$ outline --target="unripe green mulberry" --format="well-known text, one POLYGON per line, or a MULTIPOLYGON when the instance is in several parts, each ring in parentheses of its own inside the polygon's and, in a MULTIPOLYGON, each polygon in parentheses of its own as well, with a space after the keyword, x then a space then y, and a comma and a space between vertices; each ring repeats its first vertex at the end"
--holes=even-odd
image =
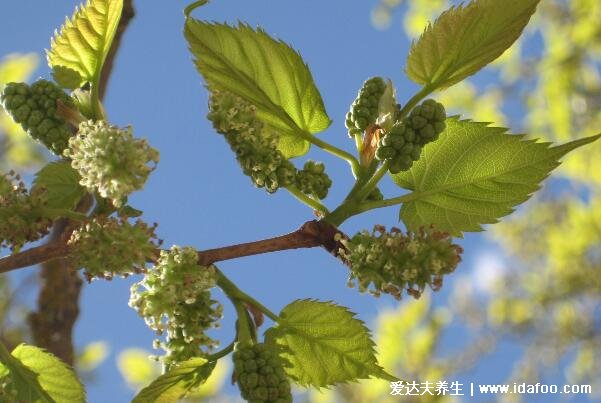
POLYGON ((363 132, 371 124, 375 123, 378 117, 380 101, 385 92, 387 85, 384 79, 380 77, 372 77, 365 81, 352 105, 351 104, 350 110, 347 114, 345 123, 351 135, 363 132))
POLYGON ((218 326, 217 321, 222 317, 222 306, 211 298, 211 289, 216 285, 217 273, 215 266, 199 266, 197 252, 194 248, 173 246, 170 251, 162 251, 154 269, 147 272, 143 281, 132 285, 129 306, 135 309, 144 319, 147 325, 159 334, 167 333, 165 341, 155 340, 155 348, 163 348, 167 354, 160 359, 168 366, 204 354, 219 344, 206 335, 206 330, 218 326))
POLYGON ((296 176, 296 169, 292 163, 286 159, 282 153, 277 149, 278 137, 267 128, 256 116, 256 108, 243 99, 225 91, 214 90, 211 94, 208 118, 218 132, 224 135, 245 175, 249 176, 255 186, 260 188, 264 187, 269 193, 273 193, 280 188, 293 184, 296 176))
POLYGON ((75 107, 72 100, 58 85, 46 80, 39 80, 30 86, 24 83, 8 83, 0 96, 3 106, 12 117, 15 122, 20 124, 25 131, 55 154, 60 156, 68 145, 68 141, 73 133, 71 128, 65 120, 57 114, 57 102, 61 102, 68 107, 75 107))
POLYGON ((432 99, 428 99, 412 109, 407 119, 407 125, 415 131, 416 135, 416 143, 422 146, 432 141, 435 141, 438 137, 446 128, 446 112, 444 106, 432 99))
POLYGON ((375 156, 378 160, 385 161, 390 161, 389 170, 393 174, 410 169, 414 161, 419 160, 423 146, 432 141, 436 140, 441 132, 445 130, 445 125, 446 113, 443 105, 433 100, 429 99, 413 109, 407 118, 401 122, 396 122, 385 135, 380 138, 375 156))
POLYGON ((351 287, 356 281, 361 292, 369 291, 378 297, 382 292, 390 294, 400 300, 403 290, 407 290, 408 294, 418 298, 428 284, 435 291, 442 287, 443 276, 453 272, 461 259, 462 248, 454 244, 448 234, 436 230, 432 228, 423 228, 415 232, 402 233, 399 229, 393 228, 389 233, 384 226, 376 225, 372 232, 363 231, 355 235, 349 240, 341 239, 345 249, 340 251, 340 255, 351 268, 349 283, 351 287))
POLYGON ((250 402, 262 403, 273 402, 281 403, 292 402, 291 390, 290 383, 284 370, 284 363, 275 350, 275 349, 263 343, 255 344, 248 344, 238 344, 233 354, 233 358, 235 378, 243 398, 250 402))
POLYGON ((325 172, 325 167, 323 163, 312 161, 307 161, 304 166, 303 170, 299 170, 296 176, 296 186, 305 194, 317 197, 319 199, 325 199, 332 184, 331 180, 325 172))
POLYGON ((17 176, 11 175, 0 174, 0 247, 9 247, 15 251, 20 249, 25 243, 35 241, 41 238, 47 234, 53 221, 42 216, 40 211, 43 207, 45 203, 44 193, 31 194, 17 176))
POLYGON ((139 220, 132 224, 125 219, 98 217, 74 230, 68 242, 70 246, 70 256, 75 266, 79 268, 84 268, 89 279, 96 277, 111 279, 115 274, 126 276, 131 273, 143 270, 147 262, 153 258, 157 247, 154 228, 139 220))
POLYGON ((91 191, 97 191, 102 197, 110 199, 116 207, 120 207, 125 199, 131 192, 141 189, 144 185, 150 173, 155 169, 159 159, 159 152, 148 145, 147 140, 134 138, 131 127, 123 129, 111 125, 104 121, 88 121, 80 123, 78 134, 69 140, 69 148, 65 150, 64 156, 71 159, 71 166, 77 170, 82 178, 80 183, 91 191))

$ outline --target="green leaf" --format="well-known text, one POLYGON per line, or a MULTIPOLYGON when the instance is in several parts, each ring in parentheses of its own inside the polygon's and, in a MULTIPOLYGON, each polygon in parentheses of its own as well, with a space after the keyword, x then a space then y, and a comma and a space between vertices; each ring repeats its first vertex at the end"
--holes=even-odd
POLYGON ((482 231, 481 224, 496 223, 500 217, 510 214, 515 206, 525 201, 540 187, 540 183, 559 164, 558 160, 571 150, 597 140, 601 135, 581 139, 552 148, 549 143, 539 143, 535 140, 526 140, 523 135, 510 135, 505 128, 489 127, 487 123, 474 122, 454 117, 447 119, 447 128, 436 142, 428 144, 424 149, 421 157, 409 171, 393 175, 393 179, 399 186, 414 191, 406 197, 411 200, 403 204, 399 217, 411 231, 434 223, 437 228, 459 237, 463 231, 482 231))
POLYGON ((46 193, 47 201, 47 207, 55 209, 74 209, 81 198, 85 195, 86 191, 79 183, 81 178, 78 172, 72 168, 68 161, 56 161, 48 164, 37 173, 33 186, 33 190, 44 188, 46 193))
POLYGON ((314 300, 297 300, 284 308, 279 315, 280 319, 277 325, 266 332, 266 342, 278 345, 282 350, 281 356, 291 364, 286 370, 288 375, 302 386, 324 387, 336 384, 370 378, 374 376, 389 380, 397 379, 387 373, 378 365, 374 350, 374 344, 366 327, 363 322, 355 318, 355 314, 331 302, 322 302, 314 300))
POLYGON ((257 107, 257 116, 280 134, 279 148, 287 158, 302 155, 308 151, 310 144, 303 138, 326 129, 331 122, 327 114, 320 94, 314 83, 310 70, 296 51, 282 41, 273 39, 261 29, 255 30, 247 25, 239 24, 236 28, 226 24, 208 23, 188 18, 185 25, 185 35, 195 59, 196 66, 210 87, 229 91, 247 100, 257 107))
POLYGON ((516 41, 534 12, 540 0, 474 0, 468 4, 453 7, 441 14, 434 24, 430 24, 418 40, 413 43, 407 61, 406 72, 410 79, 432 89, 448 87, 475 73, 498 57, 516 41))
POLYGON ((191 391, 203 384, 211 374, 216 365, 216 361, 209 362, 203 358, 197 357, 183 362, 155 380, 149 385, 140 391, 134 399, 132 403, 166 403, 178 401, 191 391))
POLYGON ((103 64, 108 53, 120 19, 123 5, 123 0, 89 0, 85 6, 79 6, 71 20, 67 19, 65 23, 51 41, 51 49, 47 51, 47 58, 50 67, 54 69, 55 76, 61 80, 60 85, 68 84, 67 88, 77 88, 87 81, 97 84, 103 64), (73 73, 78 73, 80 77, 79 83, 75 84, 77 76, 73 73), (72 70, 65 76, 66 69, 72 70))
POLYGON ((26 402, 71 403, 85 402, 86 397, 83 386, 77 378, 73 370, 55 356, 37 347, 21 344, 15 348, 9 357, 3 355, 2 359, 3 363, 9 371, 18 393, 18 398, 26 402))

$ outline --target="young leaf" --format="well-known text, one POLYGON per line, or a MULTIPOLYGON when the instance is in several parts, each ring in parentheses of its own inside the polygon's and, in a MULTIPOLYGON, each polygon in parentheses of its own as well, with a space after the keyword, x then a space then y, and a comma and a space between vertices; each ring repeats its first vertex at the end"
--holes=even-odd
POLYGON ((525 201, 540 187, 540 183, 559 164, 558 160, 571 150, 597 140, 601 135, 581 139, 552 148, 549 143, 538 143, 534 140, 525 140, 523 135, 510 135, 505 128, 489 127, 487 123, 474 122, 454 117, 447 119, 447 128, 439 140, 426 146, 421 157, 410 170, 392 176, 399 186, 413 191, 410 196, 411 200, 403 205, 400 212, 400 218, 410 230, 433 224, 439 229, 459 237, 463 231, 481 231, 481 224, 498 222, 498 218, 511 213, 514 207, 525 201))
POLYGON ((498 57, 518 39, 540 0, 474 0, 468 4, 453 7, 441 14, 434 24, 429 25, 419 39, 413 43, 407 61, 406 72, 409 78, 417 83, 434 89, 448 87, 475 73, 498 57))
POLYGON ((85 195, 86 191, 79 183, 81 178, 77 171, 73 169, 68 161, 53 162, 48 164, 37 173, 34 180, 33 189, 45 189, 47 200, 47 207, 57 209, 74 209, 81 198, 85 195))
POLYGON ((296 51, 283 42, 272 38, 261 29, 254 30, 247 25, 241 24, 235 27, 224 24, 208 23, 188 18, 185 25, 185 35, 195 59, 196 66, 210 87, 229 91, 245 99, 256 106, 258 116, 280 134, 279 150, 287 157, 299 156, 306 153, 310 145, 303 137, 325 130, 331 122, 327 114, 320 94, 314 83, 310 70, 296 51))
POLYGON ((81 86, 85 82, 91 82, 97 84, 103 64, 108 53, 121 15, 123 4, 123 0, 88 0, 85 6, 80 6, 76 11, 71 20, 67 19, 65 23, 51 41, 51 48, 47 53, 48 65, 55 70, 55 77, 62 81, 58 83, 70 88, 81 86), (78 80, 79 74, 79 84, 75 84, 78 80))
POLYGON ((312 300, 298 300, 285 307, 282 311, 277 325, 266 332, 266 342, 276 344, 282 348, 282 357, 292 365, 285 369, 290 377, 302 386, 324 387, 336 384, 369 378, 373 376, 389 380, 396 380, 393 376, 389 375, 378 365, 374 352, 374 344, 367 329, 362 321, 356 319, 354 314, 346 309, 331 302, 323 302, 312 300))
POLYGON ((3 358, 4 364, 8 369, 18 393, 18 398, 28 402, 42 402, 46 403, 63 402, 75 403, 84 402, 86 397, 83 386, 77 378, 73 370, 53 355, 37 347, 21 344, 12 351, 10 359, 3 358))
POLYGON ((183 362, 155 380, 149 385, 140 391, 134 399, 132 403, 146 403, 175 402, 182 398, 191 391, 203 384, 209 377, 216 365, 216 361, 209 362, 203 358, 197 357, 183 362))

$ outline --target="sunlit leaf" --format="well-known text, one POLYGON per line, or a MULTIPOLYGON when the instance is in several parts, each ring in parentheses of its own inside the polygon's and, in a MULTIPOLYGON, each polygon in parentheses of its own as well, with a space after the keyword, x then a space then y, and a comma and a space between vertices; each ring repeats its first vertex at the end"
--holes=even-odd
POLYGON ((320 93, 316 87, 309 69, 299 54, 284 42, 272 38, 261 29, 254 29, 242 23, 235 27, 224 24, 204 22, 189 18, 185 26, 185 34, 195 59, 195 64, 209 86, 231 92, 247 100, 257 107, 257 115, 280 134, 279 148, 287 158, 302 155, 308 151, 309 143, 301 137, 325 130, 330 124, 320 93))
POLYGON ((417 83, 434 89, 448 87, 475 73, 498 57, 516 41, 532 16, 540 0, 474 0, 466 5, 462 4, 445 11, 433 24, 429 25, 419 39, 413 43, 407 61, 406 71, 409 78, 417 83))
POLYGON ((87 81, 96 84, 100 75, 104 61, 110 49, 113 38, 120 19, 123 5, 123 0, 89 0, 85 5, 78 8, 72 18, 67 20, 51 41, 51 48, 47 52, 48 65, 55 70, 55 77, 63 78, 63 82, 58 84, 68 84, 71 89, 77 80, 76 72, 80 76, 78 86, 87 81))
POLYGON ((18 394, 18 398, 28 402, 61 403, 74 403, 85 402, 85 392, 83 386, 77 378, 73 370, 55 356, 37 347, 21 344, 15 348, 11 354, 11 359, 3 364, 8 368, 18 394))
POLYGON ((460 237, 463 231, 482 231, 481 224, 497 222, 499 218, 512 212, 514 207, 528 199, 540 186, 540 182, 548 176, 551 171, 559 165, 559 159, 573 149, 595 141, 600 135, 581 139, 558 146, 524 139, 524 135, 510 135, 505 128, 491 127, 486 123, 467 121, 454 117, 447 120, 447 128, 439 140, 426 146, 421 157, 409 171, 393 175, 394 181, 400 186, 413 191, 410 201, 403 204, 399 216, 410 230, 433 224, 439 229, 460 237))
POLYGON ((154 380, 151 384, 144 388, 140 392, 131 403, 166 403, 175 402, 184 397, 191 391, 203 384, 211 374, 217 362, 208 362, 203 358, 198 357, 182 362, 168 372, 154 380))
POLYGON ((374 351, 374 344, 364 323, 346 308, 330 302, 323 302, 312 300, 298 300, 288 305, 281 311, 277 325, 266 332, 266 342, 277 344, 282 350, 282 357, 291 364, 286 370, 289 376, 302 386, 325 387, 339 383, 350 382, 375 377, 391 380, 396 379, 388 374, 378 365, 374 351))

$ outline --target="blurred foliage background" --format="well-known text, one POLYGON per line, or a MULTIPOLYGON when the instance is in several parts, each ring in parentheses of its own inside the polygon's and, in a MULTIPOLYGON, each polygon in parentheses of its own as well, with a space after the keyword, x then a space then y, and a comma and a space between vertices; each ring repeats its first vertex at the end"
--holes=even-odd
MULTIPOLYGON (((601 390, 601 143, 596 143, 570 156, 558 170, 559 179, 550 180, 535 200, 501 223, 489 228, 487 234, 501 244, 507 257, 502 266, 488 274, 486 293, 477 292, 469 278, 459 278, 449 284, 454 288, 446 303, 437 300, 435 305, 427 294, 417 301, 406 299, 396 309, 383 312, 377 320, 374 330, 382 364, 387 370, 412 380, 449 379, 481 362, 506 339, 519 344, 524 350, 507 382, 544 382, 550 368, 560 368, 565 384, 591 384, 597 393, 601 390), (451 352, 439 350, 450 331, 451 324, 460 323, 470 334, 470 343, 451 352)), ((519 129, 532 137, 562 142, 598 133, 601 126, 601 3, 597 0, 544 0, 522 39, 483 73, 436 96, 451 112, 464 114, 478 121, 489 121, 519 129)), ((402 24, 409 38, 417 38, 426 24, 454 2, 444 0, 382 0, 372 9, 372 24, 383 30, 392 24, 402 24)), ((31 172, 40 167, 47 156, 0 110, 0 168, 31 172)), ((19 288, 32 286, 36 277, 11 285, 6 277, 0 277, 0 337, 9 347, 28 340, 26 309, 17 296, 19 288)), ((399 401, 398 396, 391 396, 388 382, 371 381, 302 395, 298 399, 310 402, 376 402, 399 401)), ((149 351, 133 349, 118 353, 117 364, 127 384, 136 391, 159 374, 159 367, 147 359, 149 351)), ((9 81, 27 81, 39 62, 35 54, 6 55, 0 59, 0 89, 9 81)), ((93 370, 108 354, 108 346, 100 342, 83 347, 76 366, 86 381, 93 381, 93 370)), ((211 378, 190 400, 231 401, 219 393, 229 374, 228 365, 219 365, 211 378)), ((419 402, 451 400, 435 396, 421 396, 419 402)))

